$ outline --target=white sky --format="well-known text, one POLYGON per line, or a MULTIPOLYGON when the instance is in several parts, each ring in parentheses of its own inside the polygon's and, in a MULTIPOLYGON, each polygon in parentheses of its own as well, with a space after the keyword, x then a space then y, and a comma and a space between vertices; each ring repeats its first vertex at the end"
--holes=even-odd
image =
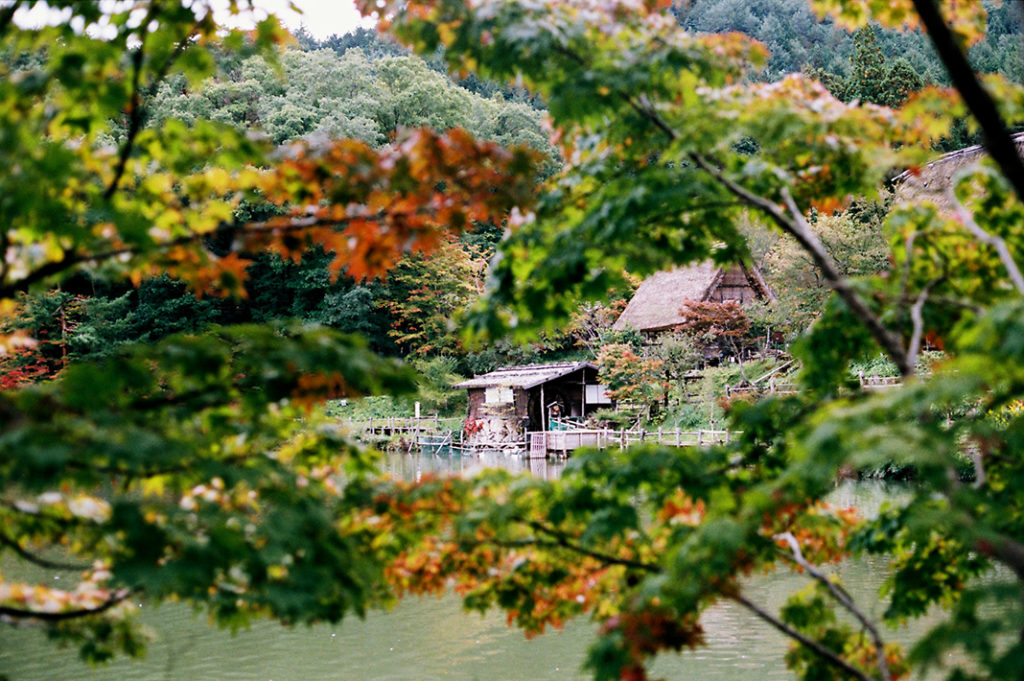
POLYGON ((334 35, 345 34, 360 26, 370 27, 374 25, 372 21, 364 20, 356 9, 353 0, 290 0, 251 0, 257 8, 275 13, 290 30, 297 30, 302 25, 316 38, 321 39, 334 35), (292 3, 302 11, 301 15, 286 8, 292 3))
MULTIPOLYGON (((249 0, 254 9, 253 13, 230 18, 226 11, 217 12, 218 20, 226 25, 241 28, 252 26, 253 17, 260 19, 271 13, 276 14, 290 30, 296 31, 303 26, 316 38, 321 39, 337 34, 345 34, 360 26, 372 27, 374 22, 363 19, 356 9, 353 0, 249 0), (292 11, 289 5, 294 5, 300 12, 292 11)), ((55 20, 60 15, 42 4, 34 6, 31 12, 20 10, 15 16, 15 21, 21 26, 38 26, 55 20)), ((226 0, 210 0, 211 6, 227 6, 226 0)), ((99 0, 114 3, 125 0, 99 0)), ((6 0, 0 0, 0 6, 6 5, 6 0)))

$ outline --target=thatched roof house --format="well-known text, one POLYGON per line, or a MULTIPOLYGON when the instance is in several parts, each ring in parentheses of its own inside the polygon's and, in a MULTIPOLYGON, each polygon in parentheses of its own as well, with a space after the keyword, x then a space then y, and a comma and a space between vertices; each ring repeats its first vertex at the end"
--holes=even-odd
MULTIPOLYGON (((962 169, 976 164, 988 155, 983 145, 975 145, 948 153, 914 171, 905 171, 892 180, 896 186, 897 199, 916 202, 926 201, 933 203, 943 210, 952 210, 947 192, 952 185, 953 176, 962 169)), ((1024 155, 1024 132, 1012 135, 1019 154, 1024 155)))
POLYGON ((633 328, 649 334, 673 328, 685 321, 681 311, 686 302, 716 302, 735 301, 741 304, 761 300, 776 301, 775 297, 756 267, 741 264, 728 268, 706 261, 701 263, 657 273, 644 280, 612 328, 618 330, 633 328))

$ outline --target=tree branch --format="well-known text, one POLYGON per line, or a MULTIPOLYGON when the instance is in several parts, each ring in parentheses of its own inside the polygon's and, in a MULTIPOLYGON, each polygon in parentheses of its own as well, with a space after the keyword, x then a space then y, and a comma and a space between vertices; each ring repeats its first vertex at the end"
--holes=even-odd
POLYGON ((993 539, 981 539, 976 542, 978 548, 981 552, 991 556, 1001 562, 1013 571, 1019 581, 1024 582, 1024 545, 1014 539, 1004 536, 993 539))
POLYGON ((748 600, 737 592, 727 597, 746 608, 778 631, 807 647, 834 666, 855 677, 861 681, 876 681, 843 659, 838 654, 789 626, 752 602, 748 600))
POLYGON ((754 194, 725 176, 720 169, 699 154, 691 153, 690 157, 697 165, 714 177, 729 191, 749 204, 767 214, 778 227, 795 238, 802 248, 810 255, 818 269, 823 275, 827 284, 846 304, 851 311, 868 329, 872 336, 895 363, 903 376, 912 376, 914 368, 908 358, 899 338, 888 330, 854 290, 847 279, 842 276, 817 237, 812 231, 786 188, 782 188, 781 192, 790 214, 783 212, 776 204, 761 196, 754 194))
MULTIPOLYGON (((109 201, 116 192, 125 172, 137 135, 141 131, 146 111, 142 101, 142 91, 141 76, 144 59, 145 34, 143 34, 142 41, 137 50, 132 56, 133 71, 132 78, 132 91, 130 101, 129 123, 124 144, 122 145, 114 175, 104 193, 103 198, 109 201)), ((155 73, 150 86, 151 87, 163 81, 171 67, 189 45, 191 36, 195 30, 195 24, 179 41, 168 58, 155 73)), ((154 5, 150 13, 140 26, 146 27, 151 23, 156 6, 154 5)))
POLYGON ((488 540, 478 543, 482 545, 487 544, 504 548, 563 548, 582 555, 593 558, 607 565, 617 565, 636 569, 653 574, 661 572, 661 568, 656 565, 618 558, 605 554, 588 550, 573 543, 554 539, 550 540, 530 539, 522 540, 488 540))
MULTIPOLYGON (((139 255, 143 250, 136 246, 127 246, 93 254, 78 254, 65 250, 62 260, 49 262, 30 272, 16 281, 0 285, 0 298, 8 298, 19 292, 27 291, 31 286, 51 276, 56 275, 81 264, 94 264, 108 261, 123 256, 139 255)), ((301 231, 324 226, 339 226, 347 223, 351 218, 323 218, 313 217, 295 218, 285 224, 270 221, 247 223, 240 225, 223 225, 212 233, 193 233, 159 244, 155 250, 165 250, 178 246, 197 243, 214 235, 236 229, 249 233, 301 231)), ((363 216, 363 220, 382 216, 378 213, 376 216, 363 216)))
POLYGON ((911 308, 910 312, 913 326, 912 335, 907 350, 908 360, 912 365, 916 364, 923 333, 923 308, 932 289, 947 278, 944 274, 929 281, 921 292, 911 308))
POLYGON ((13 0, 12 4, 4 8, 0 9, 0 36, 5 32, 12 22, 14 15, 20 7, 23 1, 24 0, 13 0))
POLYGON ((942 16, 935 0, 912 0, 926 30, 956 89, 982 129, 984 136, 984 144, 989 154, 1012 185, 1019 199, 1024 202, 1024 164, 999 112, 995 102, 978 80, 965 55, 957 43, 955 36, 942 16))
POLYGON ((101 614, 129 598, 136 590, 123 589, 112 597, 95 608, 87 608, 57 612, 44 612, 32 610, 0 606, 0 616, 22 619, 34 619, 49 622, 55 622, 101 614))
MULTIPOLYGON (((903 376, 911 376, 914 370, 913 363, 907 361, 907 354, 897 336, 889 331, 864 303, 841 274, 821 243, 807 225, 802 213, 796 206, 786 187, 782 187, 782 195, 792 216, 791 220, 772 202, 742 187, 725 176, 720 169, 699 153, 691 152, 687 155, 696 165, 710 174, 733 195, 767 214, 780 229, 796 238, 798 242, 810 255, 824 276, 829 287, 839 295, 851 310, 867 327, 872 336, 895 363, 903 376)), ((651 123, 671 141, 678 139, 677 133, 660 117, 644 94, 637 98, 626 91, 620 90, 618 94, 636 112, 651 123)))
POLYGON ((52 561, 42 558, 28 551, 22 547, 5 533, 0 533, 0 545, 7 547, 16 553, 19 557, 40 567, 51 569, 71 571, 81 571, 89 569, 91 565, 76 563, 67 563, 52 561))
POLYGON ((959 201, 950 188, 947 192, 948 197, 954 205, 957 215, 968 230, 980 241, 994 248, 1006 270, 1011 281, 1020 294, 1024 296, 1024 276, 1015 261, 1004 239, 988 232, 978 225, 969 210, 959 201))
MULTIPOLYGON (((132 56, 132 90, 129 103, 130 108, 128 125, 125 140, 121 147, 117 164, 112 178, 103 194, 104 200, 108 201, 113 197, 126 170, 128 160, 134 147, 135 140, 142 127, 143 117, 143 112, 141 92, 141 74, 144 61, 144 46, 146 34, 144 32, 142 42, 132 56)), ((151 17, 147 17, 142 25, 147 26, 151 17)))
POLYGON ((607 554, 590 550, 570 541, 566 535, 536 521, 527 521, 527 525, 536 531, 552 538, 557 545, 577 553, 608 563, 631 567, 649 573, 659 573, 663 570, 660 566, 633 560, 620 558, 607 554))
POLYGON ((867 629, 871 636, 875 647, 878 667, 883 681, 891 681, 892 677, 888 667, 883 640, 874 624, 855 606, 849 594, 819 570, 808 562, 803 555, 798 542, 791 532, 777 534, 774 538, 784 540, 789 546, 792 553, 791 559, 804 569, 810 576, 826 587, 833 598, 849 612, 867 629))

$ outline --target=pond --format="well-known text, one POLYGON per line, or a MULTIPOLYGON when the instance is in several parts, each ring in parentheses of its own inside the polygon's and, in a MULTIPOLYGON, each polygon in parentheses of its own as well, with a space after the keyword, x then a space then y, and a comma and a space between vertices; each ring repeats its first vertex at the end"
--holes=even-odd
MULTIPOLYGON (((529 640, 518 630, 506 627, 502 614, 464 614, 456 596, 403 600, 392 613, 372 613, 364 620, 348 619, 339 625, 290 628, 262 620, 235 635, 208 626, 204 617, 177 603, 155 607, 139 602, 144 618, 159 636, 142 661, 119 660, 103 667, 85 666, 72 651, 56 651, 38 631, 0 628, 0 676, 13 681, 86 681, 110 679, 148 681, 204 680, 231 681, 330 681, 374 679, 378 681, 564 681, 589 678, 579 667, 596 628, 589 621, 572 621, 563 629, 529 640)), ((709 645, 695 651, 661 657, 654 674, 669 679, 700 679, 704 681, 773 681, 791 678, 781 658, 786 645, 782 636, 738 606, 727 602, 710 609, 703 618, 709 645)), ((467 472, 486 465, 499 465, 549 478, 558 477, 565 463, 495 455, 483 458, 436 455, 391 455, 384 465, 394 476, 411 479, 426 473, 467 472)), ((882 611, 875 590, 884 576, 884 565, 877 560, 849 561, 839 568, 845 583, 861 607, 877 617, 882 611)), ((806 580, 787 571, 754 577, 746 592, 752 600, 775 609, 806 580)), ((845 483, 835 491, 833 501, 872 512, 883 500, 899 494, 899 489, 876 483, 845 483)), ((906 631, 889 633, 896 640, 908 638, 906 631)))

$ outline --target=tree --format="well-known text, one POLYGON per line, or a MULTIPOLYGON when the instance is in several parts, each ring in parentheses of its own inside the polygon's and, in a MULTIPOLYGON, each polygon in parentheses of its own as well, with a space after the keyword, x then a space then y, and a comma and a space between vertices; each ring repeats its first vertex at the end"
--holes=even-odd
POLYGON ((464 246, 452 238, 429 255, 414 254, 400 262, 388 278, 389 296, 379 304, 391 314, 391 327, 388 333, 410 355, 445 355, 462 354, 461 338, 455 327, 456 316, 477 300, 482 290, 487 261, 476 248, 464 246))
POLYGON ((846 85, 845 98, 874 103, 880 103, 879 91, 885 78, 885 68, 884 59, 878 46, 874 29, 869 25, 858 30, 854 36, 855 52, 851 60, 851 73, 846 85))
MULTIPOLYGON (((0 583, 0 620, 45 625, 52 637, 77 644, 83 657, 102 661, 119 650, 138 655, 144 645, 128 598, 184 599, 225 625, 238 626, 258 614, 289 623, 338 620, 389 598, 365 531, 348 532, 339 479, 355 480, 372 470, 372 457, 321 418, 316 406, 328 398, 413 389, 410 372, 369 352, 361 339, 298 323, 217 328, 107 351, 101 361, 69 362, 58 379, 0 393, 0 547, 5 574, 0 583), (18 579, 7 571, 13 560, 80 575, 70 589, 18 579)), ((409 251, 428 251, 474 223, 497 221, 532 194, 537 154, 477 141, 463 131, 404 130, 384 149, 351 139, 290 147, 286 158, 271 157, 269 147, 201 111, 187 120, 153 114, 169 83, 185 94, 227 57, 240 76, 218 91, 233 124, 259 113, 249 95, 267 83, 246 56, 258 53, 273 64, 276 44, 287 37, 272 16, 245 34, 216 24, 210 2, 99 3, 52 0, 54 26, 28 29, 19 26, 19 13, 33 3, 16 0, 0 4, 0 148, 11 163, 0 174, 1 312, 10 318, 16 294, 73 278, 79 272, 140 283, 151 274, 171 274, 201 294, 244 296, 247 267, 266 250, 291 261, 318 252, 328 268, 327 280, 344 271, 358 280, 380 276, 409 251)), ((70 293, 36 297, 47 327, 84 333, 70 324, 68 302, 85 303, 70 293)), ((192 331, 166 307, 141 314, 153 339, 172 331, 192 331)), ((97 324, 93 348, 127 329, 97 324)), ((3 349, 27 347, 24 333, 3 333, 3 349)), ((230 1, 227 11, 248 12, 248 3, 230 1)))
MULTIPOLYGON (((450 67, 523 83, 545 97, 568 165, 546 187, 532 211, 520 210, 494 273, 488 307, 472 320, 477 333, 546 325, 573 312, 577 297, 601 296, 626 262, 640 275, 667 265, 744 254, 736 226, 750 210, 798 242, 833 293, 820 319, 792 350, 802 362, 801 393, 734 407, 732 426, 744 434, 731 444, 681 452, 654 447, 576 457, 562 482, 511 481, 503 475, 412 484, 383 482, 352 493, 374 505, 374 524, 421 533, 420 545, 382 544, 380 550, 396 560, 388 575, 399 590, 432 593, 454 579, 469 608, 500 607, 529 632, 586 612, 602 624, 588 661, 597 679, 643 679, 647 660, 659 652, 701 645, 700 613, 717 600, 732 600, 794 641, 787 659, 800 678, 894 679, 915 665, 945 664, 947 650, 958 646, 969 663, 949 670, 950 678, 1018 678, 1024 649, 1017 636, 996 647, 991 632, 1020 629, 1024 574, 1018 446, 1022 421, 996 422, 985 414, 1024 393, 1020 319, 1024 284, 1018 264, 1024 171, 990 93, 968 67, 961 47, 981 37, 985 13, 977 3, 956 3, 943 17, 935 3, 822 0, 814 4, 848 26, 923 24, 957 91, 927 90, 896 114, 868 105, 850 108, 797 76, 766 87, 743 79, 746 64, 764 59, 760 48, 739 36, 680 33, 662 13, 668 3, 586 3, 586 11, 561 3, 495 2, 478 13, 460 1, 386 3, 380 12, 397 36, 427 54, 443 49, 450 67), (964 106, 983 128, 995 166, 955 176, 950 198, 959 218, 946 218, 933 207, 902 207, 889 218, 891 270, 887 276, 855 279, 844 274, 807 222, 811 207, 828 214, 856 195, 874 196, 892 164, 921 165, 930 140, 946 132, 964 106), (945 605, 948 612, 907 659, 827 570, 826 564, 852 551, 887 555, 892 567, 885 620, 893 622, 945 605), (869 522, 821 503, 841 466, 867 466, 893 460, 917 466, 918 484, 906 502, 869 522), (776 613, 745 594, 741 577, 751 571, 782 567, 800 572, 810 584, 776 613), (849 361, 882 350, 906 379, 906 387, 884 394, 866 394, 846 384, 849 361), (913 377, 924 336, 943 343, 949 359, 929 377, 913 377), (960 456, 973 460, 974 484, 964 484, 955 474, 960 456), (990 582, 970 580, 993 563, 1007 568, 990 582), (756 154, 736 152, 737 139, 757 139, 756 154), (1013 604, 1005 617, 984 606, 995 600, 1013 604), (975 406, 948 423, 943 414, 964 403, 975 406)), ((1005 111, 1017 112, 1021 94, 1003 82, 991 81, 1005 111)))

